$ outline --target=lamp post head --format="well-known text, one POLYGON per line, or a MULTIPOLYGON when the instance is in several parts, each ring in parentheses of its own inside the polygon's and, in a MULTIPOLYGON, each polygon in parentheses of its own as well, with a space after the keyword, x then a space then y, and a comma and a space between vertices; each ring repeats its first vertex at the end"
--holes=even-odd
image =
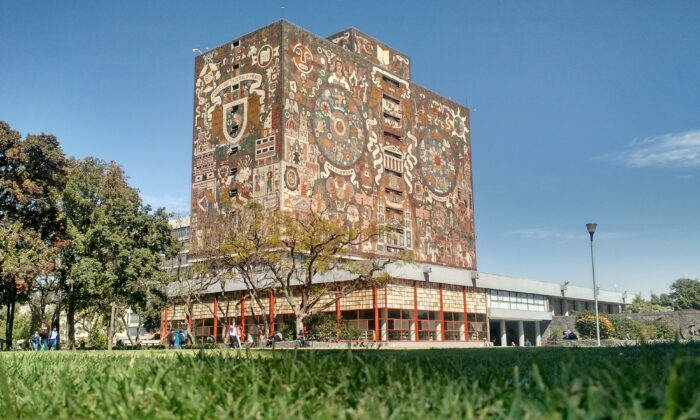
POLYGON ((593 223, 589 223, 587 224, 586 225, 587 229, 590 235, 591 241, 593 240, 593 236, 595 232, 597 225, 598 224, 593 223))

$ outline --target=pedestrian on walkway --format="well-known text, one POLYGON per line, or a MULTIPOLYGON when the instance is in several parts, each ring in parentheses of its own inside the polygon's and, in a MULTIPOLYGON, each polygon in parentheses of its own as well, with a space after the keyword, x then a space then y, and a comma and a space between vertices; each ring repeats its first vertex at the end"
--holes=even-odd
POLYGON ((182 349, 181 344, 182 331, 180 330, 179 330, 175 332, 174 337, 173 344, 175 349, 181 350, 182 349))
POLYGON ((57 328, 54 327, 51 332, 49 338, 49 350, 51 350, 56 351, 58 346, 58 333, 57 328))
POLYGON ((235 345, 238 348, 242 348, 241 342, 240 339, 240 331, 239 327, 235 324, 235 320, 229 327, 229 331, 230 345, 233 349, 235 345))
POLYGON ((30 340, 31 340, 32 348, 35 352, 40 350, 41 343, 41 339, 39 335, 38 331, 35 331, 30 340))
POLYGON ((48 327, 45 321, 41 323, 40 334, 40 340, 41 344, 40 346, 40 350, 47 350, 48 348, 48 335, 49 337, 48 327))

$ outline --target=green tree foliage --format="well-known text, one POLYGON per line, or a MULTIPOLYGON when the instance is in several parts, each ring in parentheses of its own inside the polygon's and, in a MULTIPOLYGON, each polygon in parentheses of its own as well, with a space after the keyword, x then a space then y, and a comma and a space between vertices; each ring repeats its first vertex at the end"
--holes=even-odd
POLYGON ((675 338, 676 332, 668 323, 661 319, 653 320, 638 320, 629 318, 624 316, 617 315, 611 317, 610 320, 614 327, 613 337, 618 339, 643 341, 654 340, 671 340, 675 338))
POLYGON ((668 295, 663 294, 659 296, 652 294, 650 300, 646 300, 639 294, 637 294, 630 305, 625 308, 626 312, 637 313, 642 313, 665 312, 673 310, 672 306, 668 299, 668 295))
MULTIPOLYGON (((583 338, 596 338, 597 335, 596 328, 595 314, 585 313, 577 316, 575 325, 577 330, 583 338)), ((614 336, 614 327, 612 322, 604 315, 599 315, 600 338, 603 339, 609 338, 614 336)))
POLYGON ((666 312, 664 311, 692 309, 700 310, 700 281, 697 279, 682 278, 673 282, 670 288, 672 293, 656 295, 652 293, 650 299, 646 300, 642 298, 641 294, 636 295, 632 303, 626 308, 626 312, 639 313, 666 312))
POLYGON ((691 309, 700 310, 700 281, 697 279, 682 278, 675 281, 671 286, 671 292, 669 296, 669 299, 675 310, 691 309))
POLYGON ((65 158, 56 138, 50 135, 28 135, 23 141, 18 131, 12 130, 7 123, 0 121, 0 301, 6 307, 7 313, 6 335, 10 346, 12 342, 12 331, 16 304, 26 299, 33 286, 35 277, 52 270, 53 251, 62 245, 62 236, 64 232, 64 225, 59 208, 59 193, 65 182, 65 158))
POLYGON ((160 268, 163 257, 170 257, 177 252, 177 243, 167 222, 167 215, 162 208, 153 212, 149 206, 144 206, 137 191, 128 185, 126 175, 118 164, 93 158, 81 160, 71 160, 68 167, 68 181, 63 193, 63 206, 67 222, 67 233, 70 243, 62 251, 62 266, 60 286, 66 306, 69 344, 73 345, 75 341, 75 313, 93 306, 102 311, 113 304, 123 307, 131 305, 143 310, 148 306, 149 298, 158 292, 163 293, 166 279, 160 268))

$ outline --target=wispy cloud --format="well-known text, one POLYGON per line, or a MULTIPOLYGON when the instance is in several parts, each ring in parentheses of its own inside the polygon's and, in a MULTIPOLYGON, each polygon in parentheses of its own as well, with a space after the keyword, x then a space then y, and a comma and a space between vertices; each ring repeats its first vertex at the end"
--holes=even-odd
POLYGON ((689 180, 695 178, 691 175, 687 174, 682 174, 684 175, 678 175, 677 178, 683 180, 689 180))
POLYGON ((145 203, 149 204, 154 208, 165 208, 167 212, 175 213, 177 215, 188 213, 190 209, 189 196, 156 195, 142 194, 142 198, 145 203))
POLYGON ((523 228, 525 229, 520 229, 510 232, 510 234, 523 238, 532 239, 545 239, 566 240, 579 239, 583 236, 580 235, 564 232, 547 229, 539 228, 523 228))
POLYGON ((621 162, 629 167, 640 168, 654 166, 683 167, 700 167, 700 129, 679 133, 674 133, 650 137, 639 140, 632 141, 626 150, 600 157, 604 159, 621 162))
MULTIPOLYGON (((576 233, 569 231, 564 231, 542 228, 525 228, 508 232, 512 235, 527 239, 564 241, 588 239, 590 237, 583 227, 581 232, 576 233)), ((597 239, 615 240, 631 238, 645 235, 653 232, 616 232, 601 232, 596 234, 597 239)))

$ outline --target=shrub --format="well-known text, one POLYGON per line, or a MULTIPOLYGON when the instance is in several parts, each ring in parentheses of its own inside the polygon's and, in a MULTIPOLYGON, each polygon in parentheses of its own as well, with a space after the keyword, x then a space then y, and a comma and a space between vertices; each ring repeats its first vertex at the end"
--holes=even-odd
POLYGON ((310 316, 307 320, 307 335, 309 340, 320 341, 334 341, 338 339, 338 325, 337 320, 334 314, 325 313, 321 313, 310 316))
POLYGON ((278 327, 279 328, 275 331, 281 334, 284 340, 293 340, 296 335, 295 327, 296 325, 294 317, 285 317, 282 324, 278 327))
POLYGON ((348 323, 341 323, 340 340, 357 340, 361 337, 362 333, 358 327, 354 324, 348 323))
POLYGON ((657 320, 653 322, 656 329, 656 339, 665 340, 672 340, 676 338, 676 332, 669 324, 662 320, 657 320))
MULTIPOLYGON (((576 329, 582 337, 589 338, 596 338, 596 328, 595 315, 588 314, 584 314, 577 317, 576 324, 576 329)), ((613 325, 609 319, 603 315, 599 315, 600 337, 602 339, 611 337, 614 333, 614 329, 613 325)))
POLYGON ((90 332, 88 338, 89 343, 92 348, 97 349, 107 349, 107 336, 100 328, 94 327, 90 332))
POLYGON ((610 319, 614 328, 614 333, 613 337, 618 339, 629 340, 635 340, 639 339, 639 329, 638 322, 634 320, 628 318, 620 317, 613 317, 610 319))
POLYGON ((625 339, 645 341, 652 340, 671 340, 675 338, 675 332, 671 326, 661 319, 653 321, 636 320, 620 317, 613 317, 611 320, 614 327, 614 337, 620 339, 625 339))

